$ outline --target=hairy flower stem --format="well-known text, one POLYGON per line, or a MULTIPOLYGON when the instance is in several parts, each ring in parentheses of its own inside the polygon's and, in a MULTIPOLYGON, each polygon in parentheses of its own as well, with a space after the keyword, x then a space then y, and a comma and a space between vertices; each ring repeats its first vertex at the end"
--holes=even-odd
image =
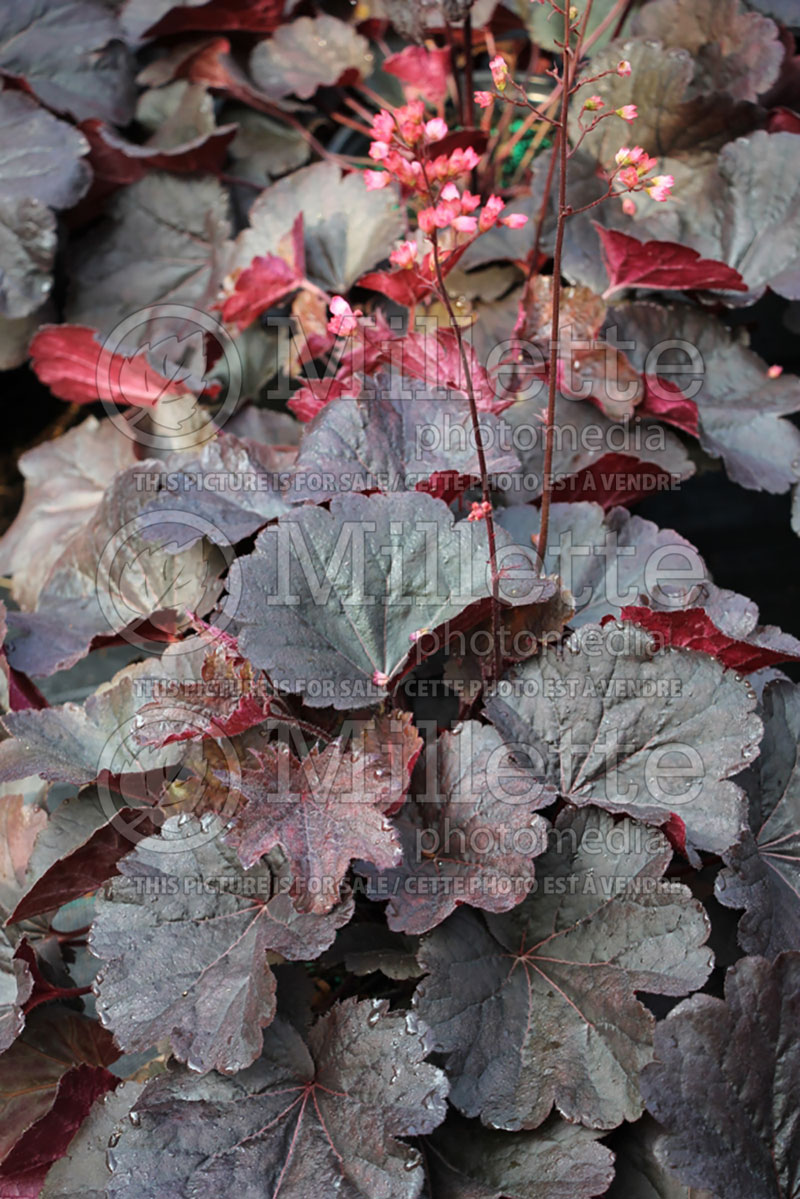
POLYGON ((438 242, 438 230, 432 232, 433 258, 440 294, 457 341, 462 365, 480 474, 482 500, 489 505, 485 514, 491 578, 491 634, 492 652, 489 682, 497 681, 502 669, 502 656, 499 634, 499 599, 498 588, 499 574, 497 564, 495 527, 491 505, 489 482, 485 451, 471 372, 460 325, 455 314, 441 267, 438 242))
POLYGON ((553 264, 552 319, 544 457, 539 537, 537 544, 541 568, 543 570, 547 547, 552 489, 552 471, 555 431, 555 411, 557 383, 558 349, 560 330, 561 270, 565 224, 567 216, 566 193, 568 153, 568 136, 567 125, 571 82, 570 39, 571 27, 568 2, 564 4, 564 34, 562 96, 558 136, 559 176, 557 225, 553 264))

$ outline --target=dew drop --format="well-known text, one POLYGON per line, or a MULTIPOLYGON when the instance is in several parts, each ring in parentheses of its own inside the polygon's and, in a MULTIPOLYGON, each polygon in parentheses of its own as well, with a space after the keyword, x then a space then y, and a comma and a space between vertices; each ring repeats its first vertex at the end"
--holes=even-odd
POLYGON ((404 1165, 404 1169, 409 1172, 418 1169, 421 1163, 421 1154, 416 1150, 412 1150, 407 1156, 404 1165))
POLYGON ((138 1112, 133 1109, 129 1114, 129 1120, 131 1124, 135 1127, 139 1127, 141 1122, 140 1116, 138 1112))
POLYGON ((121 1135, 119 1131, 115 1131, 110 1135, 108 1142, 108 1147, 111 1148, 115 1147, 119 1141, 121 1135))

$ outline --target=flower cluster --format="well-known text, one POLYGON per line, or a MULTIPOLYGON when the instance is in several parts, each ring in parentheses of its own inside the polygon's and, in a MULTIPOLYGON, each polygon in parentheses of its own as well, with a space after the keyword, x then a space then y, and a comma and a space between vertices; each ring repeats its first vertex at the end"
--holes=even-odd
MULTIPOLYGON (((427 202, 418 215, 419 228, 430 238, 443 229, 451 229, 457 234, 474 236, 487 231, 499 222, 511 228, 520 228, 528 218, 520 214, 501 215, 506 204, 499 196, 490 196, 482 209, 480 197, 458 187, 455 180, 478 165, 480 157, 472 147, 457 148, 448 154, 431 156, 430 148, 448 134, 447 123, 441 118, 425 119, 425 107, 423 101, 414 101, 391 112, 382 109, 372 120, 373 139, 369 152, 370 157, 385 169, 364 171, 366 185, 369 190, 385 187, 393 179, 427 202)), ((411 241, 404 241, 391 255, 391 264, 403 268, 413 267, 417 257, 417 245, 411 241)))
POLYGON ((478 154, 470 147, 428 159, 428 147, 443 139, 448 133, 447 123, 441 118, 425 119, 425 104, 421 101, 414 101, 391 112, 382 110, 374 116, 372 124, 373 139, 369 152, 370 157, 384 168, 382 171, 368 170, 364 172, 367 188, 372 191, 387 186, 394 177, 405 187, 424 195, 430 182, 445 183, 476 167, 479 161, 478 154), (424 170, 421 157, 426 159, 424 170))
POLYGON ((615 177, 628 191, 645 190, 655 201, 664 201, 669 198, 674 182, 673 175, 658 175, 646 178, 657 165, 657 159, 650 156, 640 147, 629 148, 622 146, 614 157, 618 168, 615 177))

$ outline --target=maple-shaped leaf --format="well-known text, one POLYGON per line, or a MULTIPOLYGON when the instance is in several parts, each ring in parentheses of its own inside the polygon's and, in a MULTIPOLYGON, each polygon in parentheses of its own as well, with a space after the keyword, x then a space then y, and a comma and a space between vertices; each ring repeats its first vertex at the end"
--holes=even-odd
MULTIPOLYGON (((325 406, 304 434, 289 492, 289 499, 323 501, 340 491, 427 491, 448 502, 481 480, 476 445, 469 414, 462 401, 435 395, 423 397, 409 381, 392 374, 387 381, 382 375, 375 380, 377 395, 343 398, 325 406)), ((504 446, 511 434, 493 414, 482 412, 479 417, 489 475, 519 470, 518 457, 504 446)))
POLYGON ((696 66, 692 87, 695 93, 725 92, 738 100, 755 101, 777 81, 785 52, 775 23, 764 16, 752 12, 739 0, 666 0, 667 3, 649 4, 634 15, 633 30, 637 36, 659 41, 667 48, 683 48, 694 56, 696 66))
POLYGON ((630 624, 584 625, 561 647, 544 648, 538 657, 510 671, 485 709, 506 740, 524 746, 540 776, 552 783, 565 798, 578 805, 595 804, 613 813, 625 812, 651 824, 663 825, 675 811, 685 823, 687 851, 725 852, 736 842, 745 823, 745 802, 740 788, 728 780, 755 757, 763 727, 755 714, 756 698, 750 686, 711 657, 685 650, 660 649, 650 635, 630 624))
POLYGON ((11 1047, 0 1056, 0 1161, 4 1163, 23 1138, 38 1127, 43 1131, 47 1129, 46 1119, 52 1112, 57 1126, 75 1115, 61 1086, 76 1081, 76 1072, 80 1070, 85 1080, 105 1080, 112 1085, 117 1081, 106 1069, 120 1056, 111 1037, 97 1022, 59 1005, 49 1005, 38 1009, 29 1016, 24 1030, 11 1047))
POLYGON ((537 860, 537 890, 508 913, 485 915, 462 908, 421 941, 419 961, 428 974, 417 987, 414 1007, 431 1027, 436 1049, 445 1054, 453 1103, 467 1116, 479 1115, 486 1124, 510 1130, 541 1125, 553 1106, 571 1122, 607 1129, 641 1114, 638 1072, 652 1057, 653 1016, 635 996, 636 991, 681 996, 703 985, 714 959, 703 946, 710 928, 705 912, 684 886, 661 879, 673 852, 662 833, 625 819, 618 823, 600 810, 565 810, 555 824, 552 847, 537 860))
POLYGON ((118 404, 154 407, 163 396, 186 394, 187 387, 183 379, 167 379, 151 366, 144 351, 135 352, 128 356, 105 349, 94 328, 72 325, 45 325, 37 333, 30 345, 31 365, 38 378, 58 397, 74 403, 91 404, 101 401, 118 404))
POLYGON ((476 1121, 469 1121, 452 1112, 446 1121, 425 1143, 426 1160, 432 1184, 431 1199, 585 1199, 605 1193, 614 1173, 612 1152, 598 1141, 601 1132, 565 1122, 555 1116, 535 1130, 510 1133, 488 1130, 476 1121))
POLYGON ((745 337, 732 334, 719 320, 689 305, 661 306, 643 301, 612 310, 608 319, 619 337, 631 342, 630 357, 639 370, 655 360, 654 374, 675 382, 697 407, 701 446, 715 458, 722 457, 729 477, 743 487, 781 494, 797 481, 800 468, 800 432, 785 416, 800 410, 800 380, 791 374, 772 379, 767 373, 767 366, 749 347, 745 337), (680 350, 663 345, 665 321, 669 322, 671 337, 682 340, 680 350))
POLYGON ((394 819, 404 854, 400 865, 383 873, 359 863, 358 870, 367 877, 367 895, 376 900, 389 899, 387 918, 390 929, 415 934, 424 933, 439 924, 461 904, 496 912, 506 911, 524 899, 534 885, 534 857, 546 848, 548 824, 534 812, 554 801, 556 793, 522 763, 517 763, 495 729, 470 720, 445 733, 432 745, 420 767, 425 785, 394 819))
POLYGON ((86 523, 100 502, 105 489, 119 472, 134 464, 134 442, 121 436, 109 421, 101 422, 89 415, 84 421, 60 436, 27 450, 18 458, 18 467, 25 480, 25 492, 22 505, 13 523, 0 540, 0 571, 13 577, 12 596, 23 610, 32 609, 49 570, 73 534, 86 523))
POLYGON ((338 897, 341 883, 352 859, 363 859, 383 869, 398 864, 401 846, 386 814, 397 810, 406 792, 411 771, 423 745, 407 713, 401 719, 383 719, 358 729, 350 744, 340 737, 321 750, 313 748, 302 760, 294 757, 285 742, 263 751, 252 751, 256 767, 244 763, 235 778, 217 775, 241 792, 247 802, 234 818, 233 828, 226 834, 226 841, 236 848, 241 861, 249 867, 278 845, 287 857, 294 879, 292 891, 301 911, 327 912, 338 897))
POLYGON ((742 779, 750 800, 750 827, 738 845, 725 855, 727 866, 718 876, 715 891, 718 900, 729 907, 746 909, 739 921, 738 938, 746 953, 757 953, 772 957, 784 950, 800 950, 800 778, 797 767, 798 744, 800 740, 800 690, 787 680, 776 680, 765 689, 763 703, 765 729, 759 758, 742 779))
POLYGON ((63 209, 72 207, 86 191, 91 179, 91 172, 85 160, 89 147, 84 137, 71 125, 54 117, 22 91, 8 89, 0 92, 0 116, 3 122, 0 137, 0 196, 10 199, 34 199, 52 208, 63 209), (19 149, 20 142, 26 146, 25 164, 20 160, 19 149))
POLYGON ((24 1027, 23 1006, 30 996, 33 988, 33 979, 27 964, 16 957, 14 947, 4 930, 0 929, 0 1053, 11 1045, 24 1027))
POLYGON ((723 263, 705 259, 689 247, 666 241, 654 241, 642 242, 630 235, 596 225, 609 274, 609 285, 604 294, 604 299, 625 288, 646 288, 656 290, 724 290, 747 291, 747 285, 737 271, 723 263))
POLYGON ((114 11, 96 0, 37 0, 36 4, 7 7, 0 16, 0 73, 19 81, 45 105, 58 112, 65 112, 78 120, 95 117, 124 125, 132 118, 135 94, 132 57, 122 38, 122 31, 114 11))
POLYGON ((212 829, 191 817, 173 817, 165 822, 158 836, 145 839, 118 866, 119 873, 98 900, 89 942, 92 953, 104 960, 96 979, 99 1017, 125 1051, 145 1050, 167 1036, 177 1057, 196 1071, 220 1070, 231 1073, 245 1068, 259 1055, 263 1029, 275 1014, 275 980, 268 966, 268 952, 292 959, 313 959, 332 942, 336 931, 352 915, 352 903, 347 897, 325 918, 297 913, 289 896, 287 871, 263 864, 246 873, 219 840, 200 836, 212 829), (194 848, 178 848, 186 837, 201 838, 194 848))
POLYGON ((280 242, 301 212, 303 216, 307 274, 310 280, 332 293, 344 293, 367 270, 386 257, 405 226, 393 187, 371 192, 366 191, 360 172, 343 175, 335 164, 319 162, 300 170, 268 188, 257 197, 249 212, 249 225, 236 239, 230 269, 249 267, 255 257, 269 253, 280 253, 280 242))
MULTIPOLYGON (((380 699, 402 670, 419 633, 457 620, 475 623, 492 584, 487 572, 488 549, 484 522, 455 521, 445 503, 420 493, 402 493, 389 496, 336 495, 328 510, 307 506, 293 511, 259 534, 254 553, 233 562, 227 584, 241 596, 233 613, 241 652, 256 666, 266 671, 277 689, 301 694, 311 707, 355 708, 380 699)), ((556 592, 554 581, 539 578, 528 549, 514 546, 499 533, 500 598, 510 605, 545 601, 556 592)))
POLYGON ((692 649, 712 655, 729 668, 748 674, 788 660, 800 660, 800 641, 772 627, 753 629, 749 640, 732 635, 717 627, 713 619, 717 611, 726 623, 749 625, 753 604, 733 592, 722 592, 710 585, 708 599, 700 599, 697 606, 685 611, 655 611, 649 607, 627 606, 620 613, 622 620, 630 620, 660 637, 665 644, 692 649), (708 601, 708 610, 703 606, 708 601))
MULTIPOLYGON (((112 197, 103 222, 73 241, 70 286, 65 315, 69 323, 88 326, 106 334, 135 312, 140 318, 130 336, 146 342, 154 340, 153 326, 145 310, 151 305, 168 305, 203 309, 215 299, 226 270, 222 250, 230 231, 227 192, 213 177, 183 178, 163 172, 154 171, 112 197)), ((161 316, 155 330, 162 338, 175 330, 161 316)), ((203 335, 208 331, 207 321, 190 326, 190 333, 203 335)), ((177 327, 185 338, 187 321, 185 314, 177 327)))
POLYGON ((795 1032, 800 1014, 800 953, 785 953, 771 962, 761 957, 744 958, 725 974, 725 1001, 708 995, 695 995, 675 1008, 655 1030, 656 1060, 644 1069, 640 1085, 647 1106, 667 1132, 662 1151, 665 1162, 689 1188, 706 1187, 728 1199, 792 1199, 800 1186, 796 1117, 800 1063, 795 1032))
MULTIPOLYGON (((337 1004, 304 1035, 280 1018, 265 1033, 263 1055, 248 1071, 233 1079, 214 1074, 198 1079, 180 1068, 151 1081, 130 1106, 134 1119, 121 1112, 111 1129, 113 1171, 111 1187, 115 1199, 156 1199, 160 1197, 223 1194, 280 1195, 281 1199, 325 1199, 334 1194, 361 1199, 417 1199, 425 1179, 420 1152, 397 1138, 428 1133, 445 1118, 447 1083, 441 1071, 423 1060, 429 1050, 425 1031, 413 1014, 388 1010, 387 1000, 348 1000, 337 1004)), ((108 1153, 108 1134, 93 1139, 94 1156, 108 1153)), ((103 1116, 98 1107, 92 1118, 103 1116)))
POLYGON ((320 86, 334 86, 345 77, 348 85, 372 74, 373 62, 367 39, 357 32, 353 25, 324 13, 313 18, 305 16, 281 25, 270 38, 257 44, 250 57, 250 74, 264 95, 276 100, 291 94, 301 99, 309 99, 320 86))
POLYGON ((223 588, 219 576, 226 566, 225 554, 211 542, 224 543, 224 537, 202 514, 176 508, 166 521, 168 509, 147 512, 166 476, 164 462, 148 459, 116 474, 89 520, 78 529, 52 564, 37 597, 35 610, 30 614, 15 613, 9 620, 8 658, 13 667, 33 676, 48 675, 72 665, 86 655, 94 638, 125 632, 131 643, 150 646, 149 625, 171 636, 188 622, 187 612, 209 615, 223 588), (164 525, 164 536, 154 541, 147 533, 164 525))

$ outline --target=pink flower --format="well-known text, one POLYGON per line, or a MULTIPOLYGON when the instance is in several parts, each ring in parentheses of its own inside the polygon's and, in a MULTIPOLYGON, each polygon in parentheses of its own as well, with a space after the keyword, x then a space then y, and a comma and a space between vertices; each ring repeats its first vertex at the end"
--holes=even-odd
POLYGON ((592 95, 584 103, 583 108, 587 111, 596 111, 604 106, 604 100, 598 95, 592 95))
POLYGON ((390 152, 390 147, 388 143, 381 141, 375 141, 371 143, 369 150, 369 157, 378 162, 385 160, 388 156, 390 152))
POLYGON ((632 198, 626 196, 622 201, 622 209, 625 214, 631 216, 635 215, 637 208, 636 204, 632 198))
POLYGON ((327 325, 328 332, 335 336, 346 336, 354 332, 358 325, 358 318, 364 314, 359 308, 354 311, 344 297, 336 295, 332 297, 330 304, 330 310, 333 315, 327 325))
POLYGON ((390 253, 390 262, 395 266, 405 269, 411 268, 415 264, 417 255, 417 246, 415 242, 407 240, 390 253))
POLYGON ((487 500, 480 503, 474 501, 471 506, 471 510, 467 517, 468 522, 479 521, 485 519, 487 515, 491 512, 492 508, 491 504, 487 500))
POLYGON ((480 197, 472 194, 466 189, 461 197, 461 208, 462 212, 469 213, 473 212, 476 208, 480 206, 480 197))
POLYGON ((652 178, 646 185, 646 190, 653 200, 661 202, 666 200, 670 197, 671 191, 674 185, 674 178, 670 175, 660 175, 652 178))
POLYGON ((625 186, 630 189, 636 188, 639 184, 639 174, 635 166, 625 166, 619 173, 618 177, 621 183, 625 186))
POLYGON ((618 166, 622 166, 633 162, 632 153, 631 148, 623 146, 617 152, 615 156, 615 161, 618 166))
POLYGON ((629 104, 621 107, 615 110, 616 114, 624 120, 628 122, 631 122, 636 119, 638 114, 636 105, 629 104))
POLYGON ((500 223, 512 229, 522 228, 527 223, 528 219, 526 215, 519 213, 513 213, 501 218, 500 223))
POLYGON ((458 189, 452 181, 445 185, 440 194, 441 200, 450 201, 460 200, 460 195, 458 189))
POLYGON ((782 374, 784 368, 780 365, 771 365, 766 372, 768 377, 771 379, 779 378, 782 374))
POLYGON ((480 215, 479 222, 479 228, 481 232, 486 232, 495 225, 500 214, 505 206, 504 201, 499 197, 494 195, 489 197, 480 215))
POLYGON ((631 75, 632 69, 630 62, 627 60, 621 60, 616 69, 616 73, 622 77, 627 77, 631 75))
POLYGON ((494 83, 498 91, 502 92, 506 86, 508 75, 508 68, 507 64, 501 55, 497 55, 490 61, 489 65, 494 83))
POLYGON ((389 676, 386 674, 376 669, 373 674, 372 679, 373 684, 384 689, 386 687, 389 681, 389 676))
POLYGON ((488 108, 492 103, 494 98, 491 92, 483 91, 476 91, 474 94, 474 98, 475 104, 481 108, 488 108))
POLYGON ((435 211, 433 207, 428 207, 421 210, 418 215, 418 223, 419 227, 425 234, 430 235, 436 227, 434 217, 435 211))
POLYGON ((368 169, 364 171, 364 178, 367 190, 378 190, 384 188, 391 182, 391 178, 388 172, 384 171, 376 171, 368 169))
POLYGON ((477 226, 477 220, 474 216, 460 215, 452 220, 452 224, 453 228, 462 233, 472 233, 476 232, 477 226))
POLYGON ((440 118, 435 118, 427 122, 424 127, 425 136, 428 141, 437 141, 447 136, 448 132, 448 127, 446 122, 440 118))
POLYGON ((480 163, 480 158, 473 147, 469 146, 464 149, 457 149, 450 155, 449 166, 449 173, 456 175, 472 170, 480 163))
POLYGON ((392 141, 396 129, 394 120, 391 113, 382 109, 373 117, 372 124, 373 134, 377 140, 388 143, 392 141))

